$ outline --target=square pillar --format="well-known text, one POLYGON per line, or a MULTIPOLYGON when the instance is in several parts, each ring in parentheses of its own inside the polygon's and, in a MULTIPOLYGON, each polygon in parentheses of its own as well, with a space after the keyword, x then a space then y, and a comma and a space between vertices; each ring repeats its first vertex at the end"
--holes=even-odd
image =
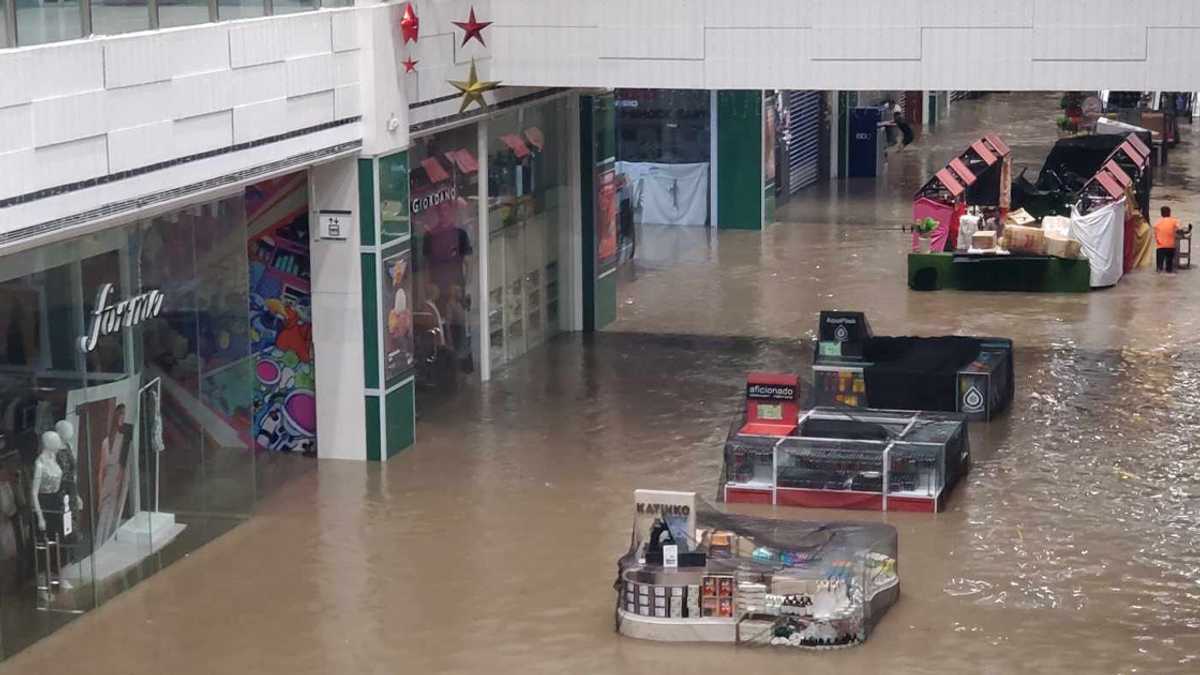
POLYGON ((713 131, 717 138, 718 160, 715 179, 717 210, 714 220, 719 229, 738 229, 761 230, 765 221, 764 140, 764 99, 762 90, 723 90, 717 92, 717 127, 713 131))
POLYGON ((408 165, 407 150, 379 157, 358 159, 359 248, 361 295, 361 327, 363 387, 360 395, 363 401, 362 414, 356 419, 363 420, 365 441, 363 459, 383 462, 414 444, 415 436, 415 390, 412 309, 412 263, 408 165))

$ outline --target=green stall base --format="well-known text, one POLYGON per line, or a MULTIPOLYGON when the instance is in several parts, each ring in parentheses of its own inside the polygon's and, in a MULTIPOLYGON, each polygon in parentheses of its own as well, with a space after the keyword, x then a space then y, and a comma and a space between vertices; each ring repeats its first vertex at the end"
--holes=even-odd
POLYGON ((1090 289, 1090 264, 1085 258, 1076 260, 1051 257, 1019 256, 974 256, 943 253, 924 254, 913 253, 908 255, 908 285, 913 290, 944 290, 1067 293, 1087 293, 1090 289))

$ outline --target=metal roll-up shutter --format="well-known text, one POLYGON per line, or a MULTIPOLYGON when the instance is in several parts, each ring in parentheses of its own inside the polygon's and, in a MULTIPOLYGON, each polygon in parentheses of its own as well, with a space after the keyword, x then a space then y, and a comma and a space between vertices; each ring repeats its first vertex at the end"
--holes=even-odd
POLYGON ((789 193, 794 194, 803 188, 816 184, 819 178, 820 137, 821 123, 821 91, 789 91, 786 100, 788 112, 788 139, 787 154, 789 177, 789 193))

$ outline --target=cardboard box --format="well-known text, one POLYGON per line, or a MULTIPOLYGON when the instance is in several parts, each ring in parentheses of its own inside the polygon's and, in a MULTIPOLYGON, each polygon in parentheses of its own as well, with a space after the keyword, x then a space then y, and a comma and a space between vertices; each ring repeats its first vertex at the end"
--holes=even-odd
POLYGON ((971 240, 971 249, 990 250, 995 248, 996 244, 996 233, 993 231, 978 231, 973 234, 971 240))
POLYGON ((1048 234, 1045 238, 1045 244, 1046 254, 1060 258, 1075 259, 1081 256, 1081 243, 1072 239, 1055 235, 1048 234))
POLYGON ((1010 225, 1004 229, 1003 238, 1003 247, 1013 253, 1036 255, 1044 255, 1046 246, 1044 233, 1041 228, 1016 225, 1010 225))
POLYGON ((1036 223, 1036 219, 1023 209, 1020 209, 1009 213, 1005 219, 1005 225, 1011 225, 1028 226, 1036 223))

